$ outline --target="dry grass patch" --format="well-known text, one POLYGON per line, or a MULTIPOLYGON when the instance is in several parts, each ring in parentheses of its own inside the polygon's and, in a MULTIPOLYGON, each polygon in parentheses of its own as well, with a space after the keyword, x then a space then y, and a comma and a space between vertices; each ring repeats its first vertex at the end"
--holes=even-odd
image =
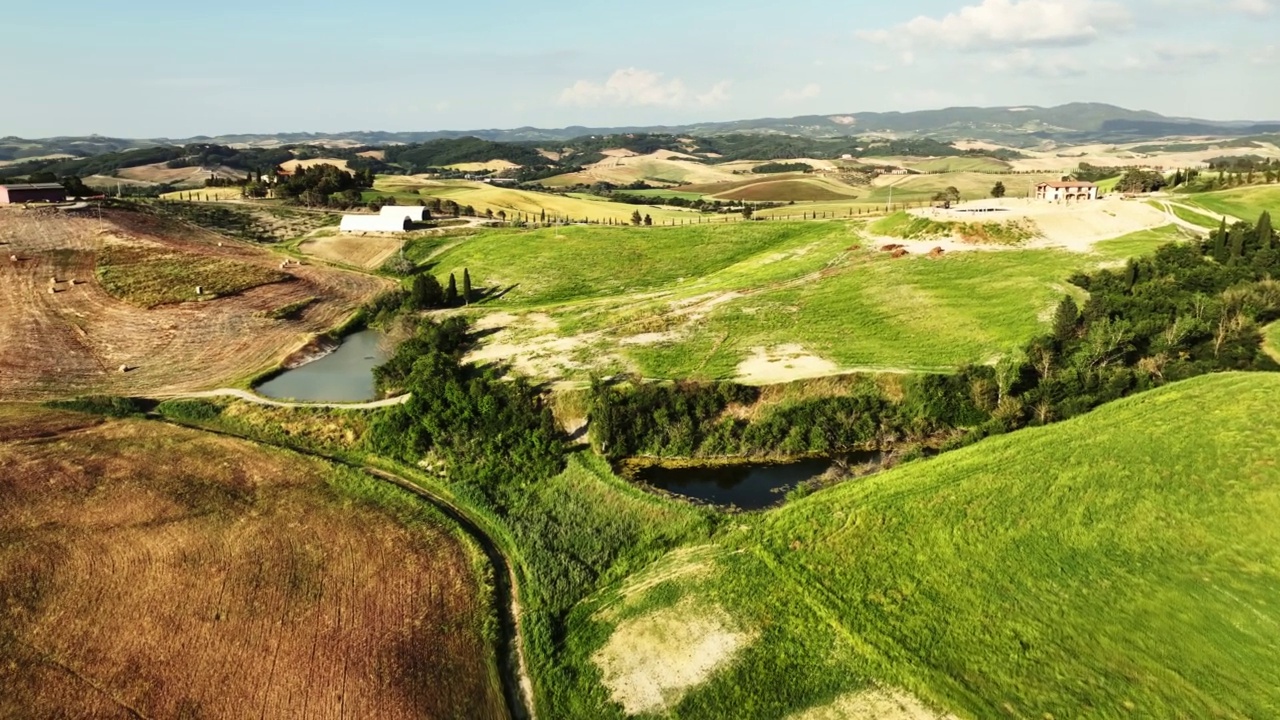
POLYGON ((708 680, 716 671, 728 664, 755 639, 757 633, 735 629, 732 618, 719 606, 706 606, 690 600, 679 604, 620 622, 604 646, 593 657, 613 700, 621 705, 628 715, 659 712, 674 706, 687 692, 708 680))
POLYGON ((311 238, 300 244, 298 249, 303 253, 334 262, 372 270, 378 268, 401 248, 403 238, 383 236, 358 236, 336 233, 311 238))
POLYGON ((237 294, 251 288, 290 279, 289 275, 256 265, 216 257, 195 257, 177 252, 169 252, 132 245, 106 244, 98 256, 97 276, 104 289, 117 298, 144 308, 150 308, 165 304, 214 299, 220 296, 237 294))
POLYGON ((789 716, 787 720, 956 720, 956 716, 935 711, 927 707, 916 698, 904 691, 886 688, 874 688, 843 695, 827 705, 817 706, 789 716))

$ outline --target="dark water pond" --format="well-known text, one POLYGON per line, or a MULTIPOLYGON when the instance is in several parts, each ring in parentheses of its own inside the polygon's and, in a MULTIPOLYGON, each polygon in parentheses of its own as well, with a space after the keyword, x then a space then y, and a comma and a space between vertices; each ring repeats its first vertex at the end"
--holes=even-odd
POLYGON ((362 402, 376 399, 376 391, 372 370, 387 359, 387 352, 382 346, 382 334, 373 330, 365 330, 345 337, 339 347, 331 353, 294 369, 288 370, 255 388, 256 392, 266 397, 278 399, 291 399, 306 402, 362 402))
MULTIPOLYGON (((642 468, 635 474, 638 480, 656 488, 704 502, 722 506, 732 505, 744 510, 762 509, 781 503, 787 491, 826 472, 832 465, 831 459, 811 459, 787 464, 754 464, 725 466, 672 468, 657 466, 642 468)), ((875 459, 869 453, 867 459, 875 459)))

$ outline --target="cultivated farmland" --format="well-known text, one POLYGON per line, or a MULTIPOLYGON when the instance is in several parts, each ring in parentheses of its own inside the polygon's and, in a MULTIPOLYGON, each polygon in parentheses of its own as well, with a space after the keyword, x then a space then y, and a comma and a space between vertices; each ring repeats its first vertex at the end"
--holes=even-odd
POLYGON ((186 226, 131 212, 107 211, 102 218, 0 210, 0 275, 0 302, 7 310, 0 317, 0 395, 9 399, 39 399, 85 393, 160 394, 224 386, 273 366, 316 334, 330 330, 390 283, 378 278, 308 265, 279 268, 281 258, 266 250, 186 226), (274 310, 315 298, 296 319, 271 319, 274 310), (208 296, 195 292, 202 283, 210 287, 208 296), (129 261, 99 266, 100 259, 129 261))
POLYGON ((6 619, 0 626, 0 715, 7 717, 259 717, 498 718, 507 716, 491 645, 489 597, 479 579, 481 560, 443 518, 406 494, 352 471, 251 444, 146 421, 97 421, 86 416, 7 406, 0 408, 0 600, 6 619))

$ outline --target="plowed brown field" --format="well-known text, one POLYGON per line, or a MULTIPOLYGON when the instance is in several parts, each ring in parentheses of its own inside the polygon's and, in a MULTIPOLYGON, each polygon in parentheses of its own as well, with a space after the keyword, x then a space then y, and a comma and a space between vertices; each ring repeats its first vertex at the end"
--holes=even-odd
POLYGON ((168 223, 137 213, 119 212, 73 216, 15 209, 0 210, 0 399, 35 400, 86 393, 163 394, 214 388, 271 367, 311 337, 340 323, 364 302, 390 285, 387 281, 365 275, 310 265, 285 268, 290 279, 203 302, 192 301, 144 309, 110 296, 95 278, 96 257, 108 243, 278 269, 281 258, 270 251, 187 226, 168 223), (298 318, 284 320, 269 319, 269 312, 309 298, 318 298, 298 318))
POLYGON ((487 594, 479 590, 471 553, 410 496, 344 469, 239 441, 145 421, 106 421, 26 407, 0 407, 0 718, 494 718, 506 714, 491 647, 486 638, 487 594))

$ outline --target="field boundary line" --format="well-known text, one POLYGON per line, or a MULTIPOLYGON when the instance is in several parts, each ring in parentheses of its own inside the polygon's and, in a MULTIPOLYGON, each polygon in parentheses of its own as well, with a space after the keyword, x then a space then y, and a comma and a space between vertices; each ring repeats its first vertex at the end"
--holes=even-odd
POLYGON ((384 408, 406 403, 411 397, 411 393, 385 399, 360 403, 326 402, 302 402, 274 400, 248 391, 232 388, 223 388, 214 390, 166 396, 154 396, 153 399, 171 400, 204 399, 231 397, 260 405, 283 408, 309 408, 363 410, 384 408))

